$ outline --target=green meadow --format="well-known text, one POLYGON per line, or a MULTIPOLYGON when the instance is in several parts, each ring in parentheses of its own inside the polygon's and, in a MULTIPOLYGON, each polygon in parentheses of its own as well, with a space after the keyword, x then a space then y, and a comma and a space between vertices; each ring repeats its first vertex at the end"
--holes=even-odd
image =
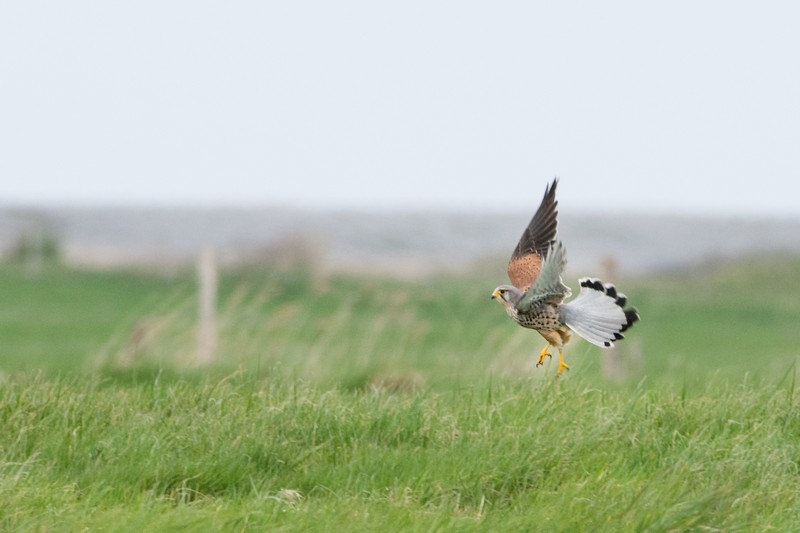
POLYGON ((643 316, 612 355, 575 339, 564 353, 571 370, 557 380, 553 362, 533 367, 544 340, 512 323, 489 294, 503 276, 442 276, 413 281, 253 269, 223 272, 218 293, 216 361, 197 366, 197 300, 194 273, 92 272, 52 266, 34 275, 17 265, 0 266, 0 531, 146 530, 425 531, 437 530, 538 531, 792 531, 800 521, 800 410, 796 379, 800 342, 800 258, 775 257, 698 265, 690 270, 617 281, 643 316))

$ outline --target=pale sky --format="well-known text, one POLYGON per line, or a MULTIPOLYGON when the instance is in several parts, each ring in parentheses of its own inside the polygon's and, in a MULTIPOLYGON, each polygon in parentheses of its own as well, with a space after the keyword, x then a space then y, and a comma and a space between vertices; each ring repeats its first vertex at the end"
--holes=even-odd
POLYGON ((800 2, 478 2, 111 1, 31 2, 19 0, 0 2, 0 204, 91 205, 113 204, 270 205, 351 208, 527 209, 538 204, 547 181, 559 175, 562 208, 609 212, 800 216, 800 2))

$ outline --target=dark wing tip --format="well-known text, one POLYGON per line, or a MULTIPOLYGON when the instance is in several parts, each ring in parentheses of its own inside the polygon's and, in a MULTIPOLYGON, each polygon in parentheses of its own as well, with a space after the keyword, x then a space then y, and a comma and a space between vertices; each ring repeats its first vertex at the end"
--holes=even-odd
POLYGON ((548 186, 546 189, 545 196, 549 195, 547 193, 552 194, 553 198, 555 195, 555 191, 557 187, 559 180, 560 179, 556 176, 555 176, 552 182, 548 186))
POLYGON ((555 197, 558 181, 557 177, 547 186, 540 204, 525 230, 516 247, 512 256, 514 258, 534 253, 545 257, 556 236, 557 230, 557 207, 558 203, 555 197))
POLYGON ((557 231, 557 201, 555 197, 558 180, 557 176, 546 188, 544 195, 540 204, 523 233, 512 255, 508 265, 508 274, 513 284, 524 291, 533 284, 538 276, 542 261, 547 255, 554 242, 557 231))

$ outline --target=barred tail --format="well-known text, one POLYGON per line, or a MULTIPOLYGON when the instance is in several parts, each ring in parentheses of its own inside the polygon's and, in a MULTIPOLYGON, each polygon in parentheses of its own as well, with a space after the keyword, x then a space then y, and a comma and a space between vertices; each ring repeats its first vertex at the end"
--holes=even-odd
POLYGON ((635 308, 624 309, 627 300, 624 294, 618 293, 613 284, 604 284, 596 279, 584 278, 579 280, 581 288, 577 297, 573 301, 560 305, 562 321, 580 336, 593 344, 603 347, 612 347, 615 341, 625 337, 621 334, 640 318, 638 312, 635 308))

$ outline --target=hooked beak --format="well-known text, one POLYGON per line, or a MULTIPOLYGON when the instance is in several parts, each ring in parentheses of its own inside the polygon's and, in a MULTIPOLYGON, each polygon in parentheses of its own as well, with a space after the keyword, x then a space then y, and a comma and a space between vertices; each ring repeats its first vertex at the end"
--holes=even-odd
POLYGON ((501 294, 499 290, 495 289, 491 295, 491 299, 493 299, 500 298, 501 294))

